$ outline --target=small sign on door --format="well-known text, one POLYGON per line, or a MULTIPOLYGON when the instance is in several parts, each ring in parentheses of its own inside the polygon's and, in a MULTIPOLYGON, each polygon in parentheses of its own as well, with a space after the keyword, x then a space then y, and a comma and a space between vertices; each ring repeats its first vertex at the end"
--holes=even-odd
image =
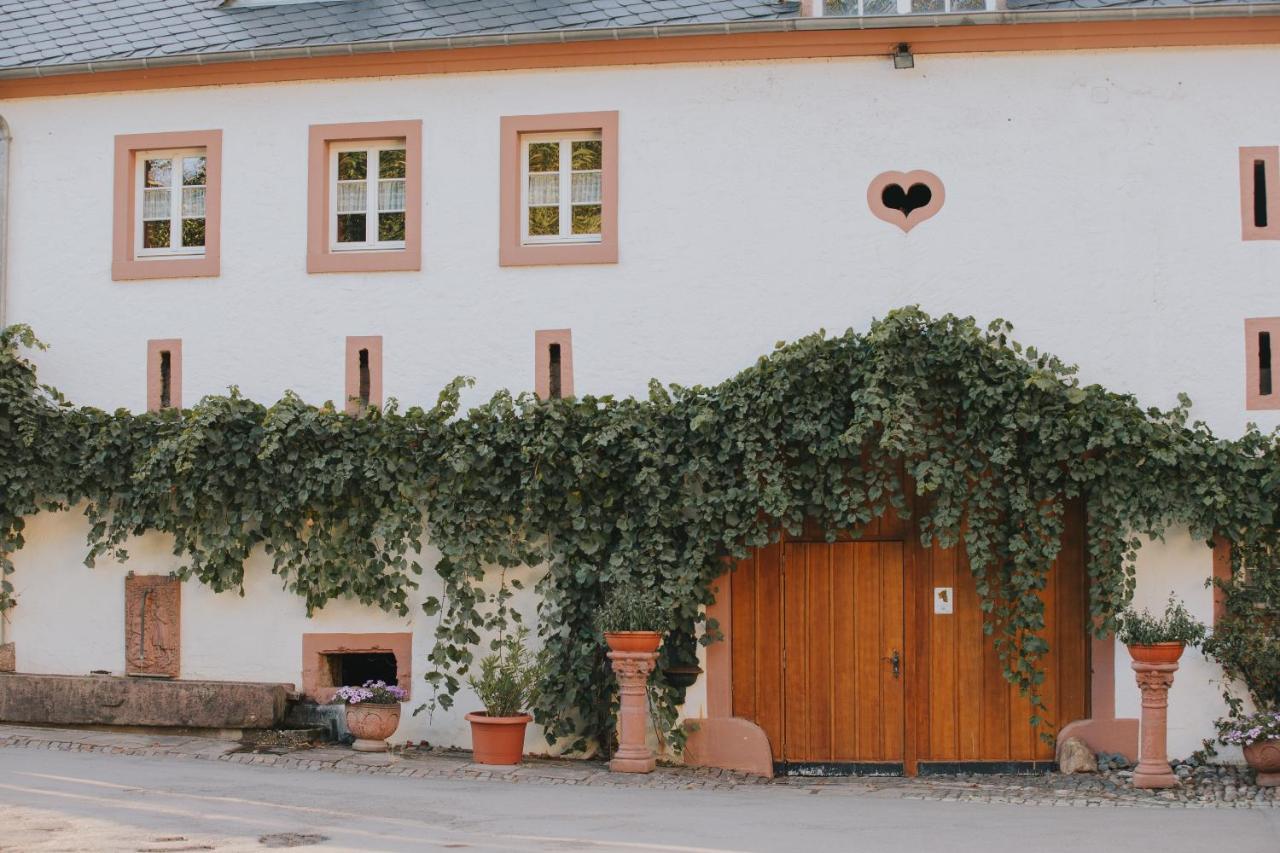
POLYGON ((953 613, 953 588, 949 587, 934 587, 934 614, 948 615, 953 613))

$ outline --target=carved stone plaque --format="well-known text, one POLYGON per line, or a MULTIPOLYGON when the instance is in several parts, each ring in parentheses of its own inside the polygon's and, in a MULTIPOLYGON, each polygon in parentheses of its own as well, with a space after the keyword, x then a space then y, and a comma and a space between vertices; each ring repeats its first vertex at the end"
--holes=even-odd
POLYGON ((180 580, 167 576, 142 576, 128 575, 125 585, 126 674, 177 678, 180 673, 180 580))

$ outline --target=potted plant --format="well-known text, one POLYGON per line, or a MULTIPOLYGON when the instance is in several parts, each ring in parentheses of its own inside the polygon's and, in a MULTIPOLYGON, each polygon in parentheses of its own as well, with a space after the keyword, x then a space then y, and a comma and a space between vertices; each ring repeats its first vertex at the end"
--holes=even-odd
POLYGON ((1225 743, 1241 746, 1247 763, 1257 773, 1257 784, 1261 786, 1280 786, 1280 712, 1265 711, 1252 714, 1231 717, 1218 721, 1219 739, 1225 743))
POLYGON ((1133 660, 1148 664, 1177 663, 1187 645, 1195 646, 1205 639, 1206 630, 1171 593, 1163 616, 1158 618, 1145 609, 1140 614, 1132 609, 1125 610, 1118 618, 1118 638, 1127 646, 1133 660))
POLYGON ((661 643, 662 637, 661 631, 667 627, 668 609, 660 599, 655 589, 631 584, 611 588, 597 615, 597 623, 610 649, 616 652, 656 652, 661 643))
POLYGON ((468 676, 468 683, 484 706, 483 711, 469 713, 465 716, 471 727, 474 759, 478 764, 513 765, 521 761, 527 724, 533 719, 525 710, 535 702, 544 667, 541 657, 530 652, 526 647, 528 629, 522 626, 514 635, 500 640, 495 651, 480 662, 478 676, 468 676))
POLYGON ((336 692, 335 697, 346 704, 346 725, 356 739, 351 747, 357 751, 374 752, 387 751, 386 741, 396 730, 399 724, 401 709, 400 703, 408 697, 404 689, 384 682, 370 680, 360 687, 344 686, 336 692))
POLYGON ((1218 578, 1212 582, 1220 593, 1221 611, 1212 634, 1204 644, 1205 654, 1224 668, 1224 698, 1230 710, 1229 716, 1217 722, 1219 740, 1242 747, 1246 761, 1256 771, 1259 786, 1280 786, 1280 556, 1264 545, 1237 544, 1231 548, 1232 570, 1229 578, 1218 578), (1246 715, 1244 698, 1233 694, 1232 685, 1243 684, 1256 713, 1246 715))

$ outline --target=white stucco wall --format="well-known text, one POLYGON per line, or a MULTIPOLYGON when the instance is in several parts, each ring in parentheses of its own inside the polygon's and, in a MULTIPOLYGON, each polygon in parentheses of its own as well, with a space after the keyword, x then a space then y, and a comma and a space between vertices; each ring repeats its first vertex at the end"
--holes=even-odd
MULTIPOLYGON (((643 393, 648 378, 711 383, 742 368, 780 339, 856 326, 903 304, 1014 321, 1020 339, 1080 364, 1083 378, 1167 407, 1185 390, 1215 431, 1235 436, 1251 418, 1270 428, 1280 415, 1244 411, 1243 318, 1280 314, 1280 243, 1241 241, 1238 147, 1280 143, 1280 114, 1258 108, 1257 92, 1240 82, 1280 77, 1280 53, 1264 47, 919 57, 914 71, 895 70, 885 58, 431 76, 0 101, 13 133, 9 319, 31 324, 52 349, 38 355, 43 377, 83 404, 145 408, 145 340, 182 337, 186 403, 235 384, 252 397, 271 401, 290 387, 314 402, 342 397, 344 336, 383 335, 385 395, 427 405, 454 374, 476 375, 475 401, 501 387, 530 388, 534 329, 572 327, 578 393, 643 393), (498 120, 504 114, 620 110, 620 263, 608 266, 505 268, 497 267, 498 120), (309 275, 305 272, 306 137, 309 124, 403 118, 424 119, 424 256, 422 272, 309 275), (217 279, 111 282, 112 143, 115 134, 207 128, 224 130, 222 273, 217 279), (931 169, 946 185, 946 206, 907 236, 867 211, 866 184, 882 170, 931 169)), ((34 519, 15 579, 22 600, 9 628, 23 669, 66 672, 121 668, 120 566, 83 569, 83 522, 70 516, 34 519)), ((184 587, 184 675, 298 681, 302 631, 415 630, 417 676, 432 626, 336 602, 313 620, 255 559, 244 598, 184 587)), ((1157 605, 1172 587, 1200 616, 1209 616, 1209 550, 1176 536, 1142 552, 1138 602, 1157 605)), ((1175 688, 1170 749, 1182 755, 1196 747, 1220 708, 1209 666, 1191 654, 1175 688)), ((460 715, 406 721, 399 736, 465 743, 460 715)), ((164 542, 150 538, 133 549, 135 572, 163 572, 173 565, 164 542)), ((1117 712, 1137 709, 1122 649, 1117 656, 1117 712)))

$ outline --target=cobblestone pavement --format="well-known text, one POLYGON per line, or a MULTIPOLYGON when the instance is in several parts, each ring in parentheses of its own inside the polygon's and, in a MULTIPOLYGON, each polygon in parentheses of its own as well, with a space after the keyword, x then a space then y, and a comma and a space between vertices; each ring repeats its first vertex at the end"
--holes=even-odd
POLYGON ((876 797, 911 800, 959 801, 1083 808, 1280 808, 1280 789, 1258 789, 1252 786, 1251 771, 1230 767, 1195 767, 1179 789, 1155 792, 1132 788, 1125 772, 1068 776, 1055 773, 1023 776, 978 774, 920 777, 782 777, 770 779, 715 769, 660 765, 652 774, 615 774, 600 761, 532 758, 513 768, 476 764, 468 752, 404 746, 388 753, 362 753, 334 744, 306 747, 248 747, 237 741, 178 735, 159 735, 0 725, 0 749, 48 750, 191 759, 303 769, 309 771, 419 778, 474 780, 541 785, 720 790, 779 787, 804 790, 812 794, 876 797))

